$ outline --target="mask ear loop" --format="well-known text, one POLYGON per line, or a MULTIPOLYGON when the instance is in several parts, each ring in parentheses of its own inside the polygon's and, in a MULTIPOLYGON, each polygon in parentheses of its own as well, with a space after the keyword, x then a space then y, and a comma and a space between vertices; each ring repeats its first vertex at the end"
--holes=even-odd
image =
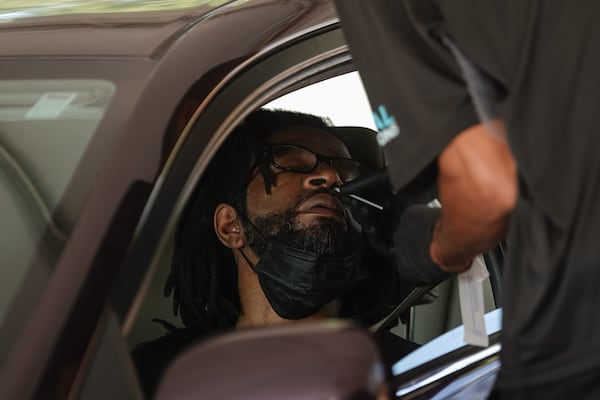
POLYGON ((251 262, 249 258, 241 248, 239 249, 237 249, 242 256, 250 267, 254 273, 257 273, 256 269, 256 265, 251 262))
MULTIPOLYGON (((235 208, 237 213, 261 236, 265 239, 268 239, 253 223, 247 215, 236 208, 234 207, 235 208)), ((256 269, 256 265, 251 262, 249 258, 242 249, 243 248, 238 248, 240 249, 237 249, 242 256, 254 272, 257 273, 256 269)))

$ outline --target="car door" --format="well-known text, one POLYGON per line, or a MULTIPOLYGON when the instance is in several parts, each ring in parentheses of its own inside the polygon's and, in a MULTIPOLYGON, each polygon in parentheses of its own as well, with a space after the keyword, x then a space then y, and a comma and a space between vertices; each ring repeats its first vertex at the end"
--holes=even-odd
MULTIPOLYGON (((29 229, 30 207, 36 207, 36 192, 21 188, 45 180, 44 172, 53 177, 42 184, 59 186, 51 193, 52 207, 47 213, 35 211, 50 220, 16 243, 26 242, 19 254, 2 263, 3 284, 10 288, 0 326, 1 352, 0 397, 4 398, 135 397, 140 395, 121 332, 154 255, 173 218, 216 147, 246 109, 272 94, 256 89, 291 66, 306 62, 319 64, 323 53, 335 52, 342 35, 327 36, 334 22, 331 4, 323 1, 304 3, 260 1, 240 1, 195 9, 189 13, 97 16, 52 18, 5 26, 0 35, 11 38, 0 45, 1 85, 12 101, 25 92, 25 86, 35 84, 22 108, 24 117, 16 121, 27 128, 8 122, 7 135, 19 136, 22 143, 30 132, 46 136, 73 133, 83 132, 85 141, 76 147, 67 137, 57 141, 52 163, 65 159, 65 169, 28 171, 17 163, 14 171, 25 171, 27 176, 19 181, 11 177, 2 180, 2 216, 13 216, 2 229, 3 239, 29 229), (50 237, 58 220, 66 237, 56 245, 50 237), (95 111, 97 116, 85 131, 80 120, 95 111), (294 44, 294 51, 278 58, 276 54, 294 44), (79 104, 82 112, 74 119, 71 108, 79 104), (263 60, 274 60, 262 68, 252 67, 263 60), (194 128, 185 128, 192 118, 194 128), (99 104, 89 97, 97 94, 99 104)), ((52 151, 48 143, 33 140, 20 147, 40 147, 39 154, 52 151)), ((45 161, 42 156, 31 157, 31 165, 45 161)), ((5 157, 2 172, 7 173, 11 159, 5 157)), ((7 101, 3 111, 14 105, 7 101)))

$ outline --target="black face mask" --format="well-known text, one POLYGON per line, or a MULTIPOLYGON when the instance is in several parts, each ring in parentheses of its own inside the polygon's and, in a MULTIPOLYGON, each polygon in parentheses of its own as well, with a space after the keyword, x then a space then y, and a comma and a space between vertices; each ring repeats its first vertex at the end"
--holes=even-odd
POLYGON ((257 265, 252 265, 242 251, 241 253, 258 276, 261 287, 274 311, 281 317, 287 319, 301 319, 311 316, 330 302, 341 297, 361 282, 371 276, 361 262, 361 252, 357 249, 351 253, 343 256, 327 254, 321 254, 306 250, 301 250, 270 238, 257 265))

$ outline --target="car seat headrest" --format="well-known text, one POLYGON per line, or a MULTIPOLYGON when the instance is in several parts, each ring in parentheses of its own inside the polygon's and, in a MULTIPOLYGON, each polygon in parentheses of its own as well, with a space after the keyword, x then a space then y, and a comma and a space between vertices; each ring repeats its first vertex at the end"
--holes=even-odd
POLYGON ((360 161, 373 169, 379 169, 385 166, 384 157, 382 150, 376 139, 377 132, 366 127, 348 126, 331 127, 333 133, 341 140, 345 143, 353 159, 360 161))

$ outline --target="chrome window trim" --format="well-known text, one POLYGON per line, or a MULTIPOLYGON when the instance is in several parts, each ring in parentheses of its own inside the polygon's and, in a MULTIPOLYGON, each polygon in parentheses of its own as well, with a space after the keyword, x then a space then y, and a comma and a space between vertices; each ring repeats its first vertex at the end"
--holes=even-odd
POLYGON ((407 395, 434 383, 443 379, 451 376, 461 371, 476 367, 476 364, 483 362, 488 358, 497 357, 501 349, 501 343, 496 343, 476 353, 458 360, 445 366, 425 374, 420 377, 410 381, 403 385, 395 389, 395 395, 399 397, 407 395))

